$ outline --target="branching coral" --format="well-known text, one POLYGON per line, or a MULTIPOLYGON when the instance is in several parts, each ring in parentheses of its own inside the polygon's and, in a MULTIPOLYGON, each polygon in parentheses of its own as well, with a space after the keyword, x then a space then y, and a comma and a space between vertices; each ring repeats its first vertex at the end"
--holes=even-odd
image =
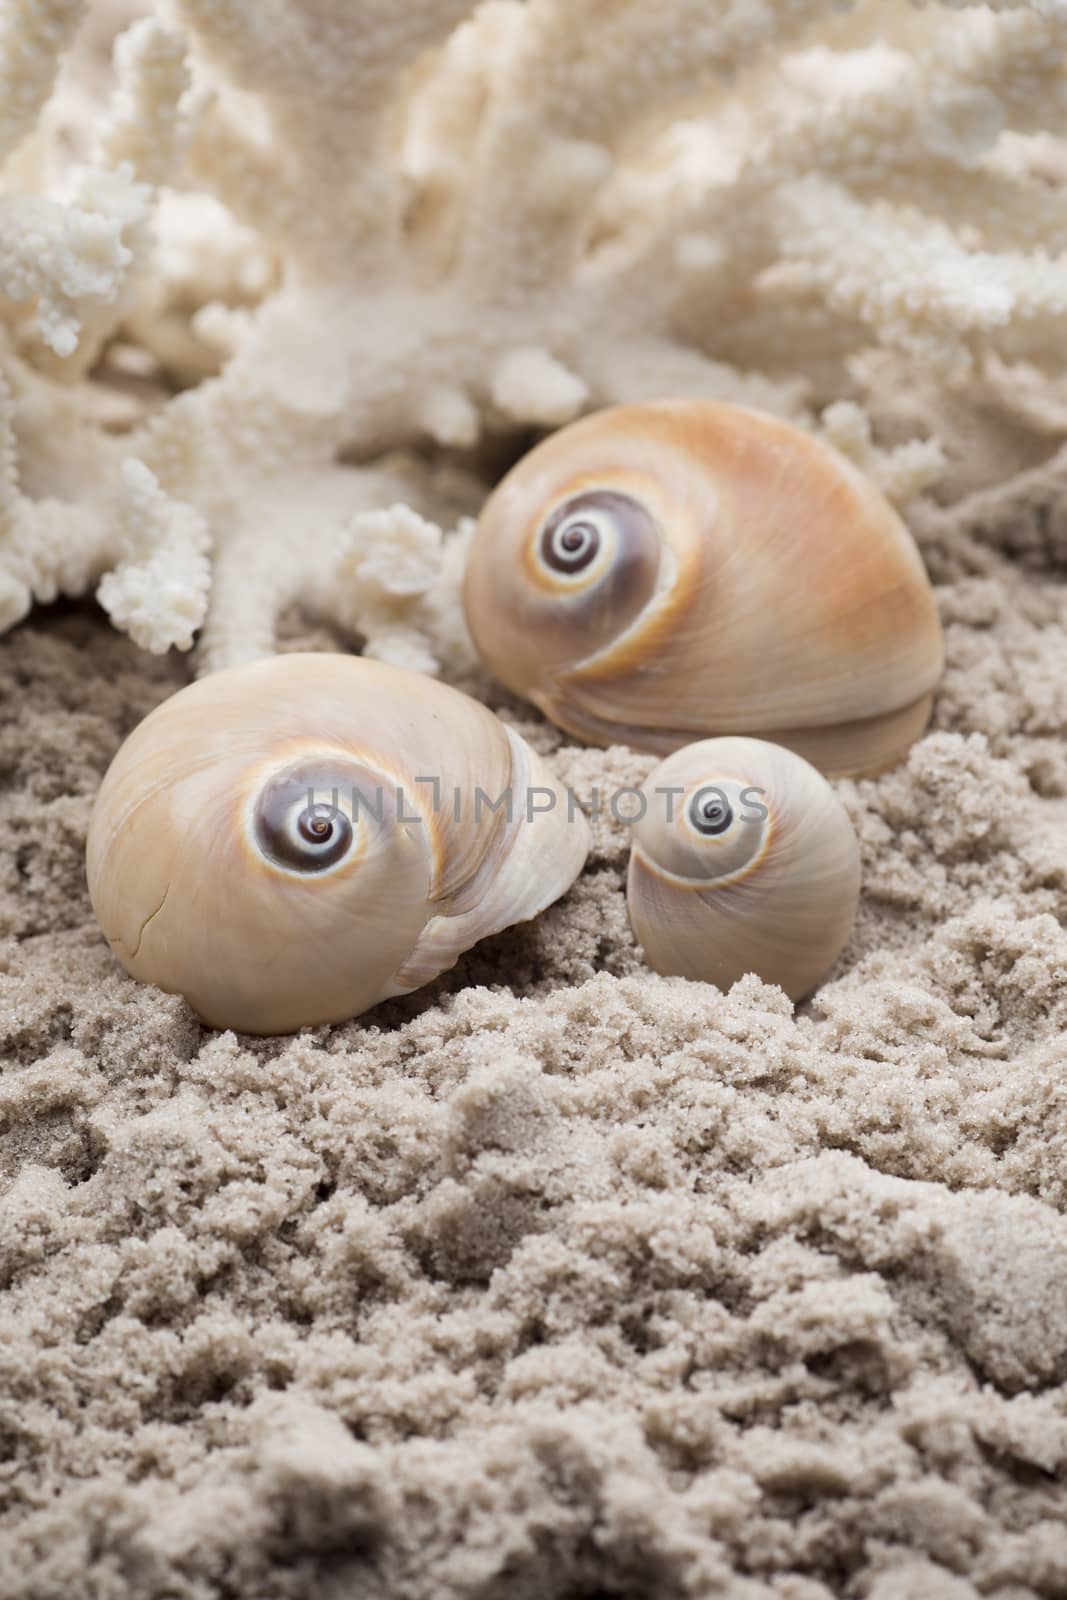
POLYGON ((47 121, 29 138, 82 8, 70 0, 15 0, 0 31, 0 152, 13 151, 0 188, 0 464, 1 622, 11 623, 35 597, 94 585, 114 621, 153 651, 200 640, 204 667, 270 650, 279 613, 294 602, 363 637, 375 652, 432 668, 449 544, 415 513, 444 514, 413 458, 368 470, 384 452, 435 452, 489 468, 493 436, 555 426, 589 407, 667 392, 726 396, 822 425, 905 504, 946 464, 936 436, 875 443, 883 414, 872 353, 886 352, 947 394, 984 394, 1053 394, 1067 361, 1067 81, 1064 1, 917 11, 895 0, 843 9, 824 0, 560 0, 412 1, 179 0, 121 34, 114 57, 120 86, 85 166, 47 180, 47 121), (122 436, 95 423, 90 398, 120 339, 154 365, 154 405, 122 436), (78 417, 77 467, 57 472, 49 432, 78 417), (160 187, 166 184, 155 251, 149 224, 160 187))

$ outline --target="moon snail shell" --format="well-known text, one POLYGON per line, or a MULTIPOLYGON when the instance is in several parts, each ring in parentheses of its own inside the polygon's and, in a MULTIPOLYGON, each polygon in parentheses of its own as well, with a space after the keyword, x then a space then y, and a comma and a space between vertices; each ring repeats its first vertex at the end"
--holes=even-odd
POLYGON ((759 735, 789 746, 831 775, 871 772, 895 763, 925 727, 942 665, 941 631, 932 591, 912 537, 879 491, 829 445, 777 419, 735 406, 699 400, 615 407, 581 419, 545 439, 508 473, 486 502, 472 542, 463 589, 468 625, 481 656, 500 680, 578 738, 597 744, 623 743, 664 755, 702 736, 759 735))
POLYGON ((650 965, 658 972, 710 982, 725 990, 748 971, 781 987, 793 1001, 806 996, 827 974, 846 944, 859 898, 860 874, 858 845, 846 811, 828 783, 807 761, 785 748, 760 740, 730 737, 697 742, 677 752, 657 767, 642 789, 643 809, 634 826, 627 890, 630 923, 650 965))
POLYGON ((482 705, 431 679, 359 657, 314 653, 277 657, 208 676, 165 701, 134 730, 112 762, 96 800, 87 842, 87 873, 93 909, 117 957, 131 976, 184 996, 207 1024, 257 1034, 290 1032, 303 1025, 341 1021, 431 981, 479 939, 542 911, 570 887, 588 854, 588 826, 536 754, 482 705))

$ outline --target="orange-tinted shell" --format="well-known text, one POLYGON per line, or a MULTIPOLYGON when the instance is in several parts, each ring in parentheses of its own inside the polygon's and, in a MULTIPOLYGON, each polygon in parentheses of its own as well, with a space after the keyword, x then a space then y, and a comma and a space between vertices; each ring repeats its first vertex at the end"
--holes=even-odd
POLYGON ((466 616, 477 648, 495 675, 562 727, 595 744, 622 742, 663 754, 709 735, 744 734, 774 739, 833 774, 874 771, 897 760, 925 727, 942 665, 941 633, 933 594, 914 540, 882 495, 850 462, 820 440, 777 419, 739 407, 698 400, 616 407, 581 419, 542 441, 503 479, 485 505, 472 543, 464 587, 466 616), (592 529, 593 554, 579 570, 561 570, 573 557, 559 540, 578 539, 577 528, 592 529))

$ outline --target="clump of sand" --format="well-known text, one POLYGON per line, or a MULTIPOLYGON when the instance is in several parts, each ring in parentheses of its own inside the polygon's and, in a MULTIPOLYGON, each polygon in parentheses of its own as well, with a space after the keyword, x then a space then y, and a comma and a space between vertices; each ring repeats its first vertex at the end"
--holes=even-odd
MULTIPOLYGON (((932 731, 895 772, 840 788, 862 838, 866 889, 854 936, 831 981, 801 1012, 751 977, 727 995, 644 971, 624 914, 625 829, 606 817, 584 876, 539 922, 487 941, 433 988, 344 1026, 263 1042, 203 1031, 181 1000, 133 984, 118 970, 92 921, 83 880, 83 838, 96 785, 119 741, 182 678, 183 664, 151 662, 83 612, 38 619, 1 642, 0 1167, 0 1593, 8 1600, 396 1597, 400 1600, 725 1596, 732 1600, 955 1600, 1067 1594, 1067 689, 1067 590, 1053 549, 1027 549, 1025 566, 942 517, 925 540, 947 627, 949 664, 932 731)), ((497 702, 579 790, 641 780, 650 758, 571 747, 516 702, 497 702)))

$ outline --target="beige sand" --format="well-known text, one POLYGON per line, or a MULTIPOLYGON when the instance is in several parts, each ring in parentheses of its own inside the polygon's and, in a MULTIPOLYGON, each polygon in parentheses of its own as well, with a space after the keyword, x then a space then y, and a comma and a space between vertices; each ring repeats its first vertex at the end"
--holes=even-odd
MULTIPOLYGON (((946 618, 950 662, 934 730, 897 772, 841 789, 862 835, 866 883, 860 920, 835 980, 801 1014, 751 978, 729 996, 644 972, 624 917, 625 832, 604 825, 583 880, 548 916, 476 949, 446 981, 355 1024, 260 1043, 202 1031, 181 1001, 130 983, 92 925, 81 869, 94 786, 123 734, 184 672, 141 655, 85 613, 40 618, 2 641, 2 1156, 0 1346, 0 1593, 5 1600, 541 1597, 936 1600, 1067 1595, 1067 744, 1067 609, 1054 523, 1035 512, 1032 526, 1002 515, 1001 542, 1025 547, 1026 568, 949 519, 931 518, 923 536, 946 618)), ((577 787, 643 776, 647 758, 560 747, 559 770, 577 787)), ((559 737, 512 702, 502 709, 548 751, 559 737)))

